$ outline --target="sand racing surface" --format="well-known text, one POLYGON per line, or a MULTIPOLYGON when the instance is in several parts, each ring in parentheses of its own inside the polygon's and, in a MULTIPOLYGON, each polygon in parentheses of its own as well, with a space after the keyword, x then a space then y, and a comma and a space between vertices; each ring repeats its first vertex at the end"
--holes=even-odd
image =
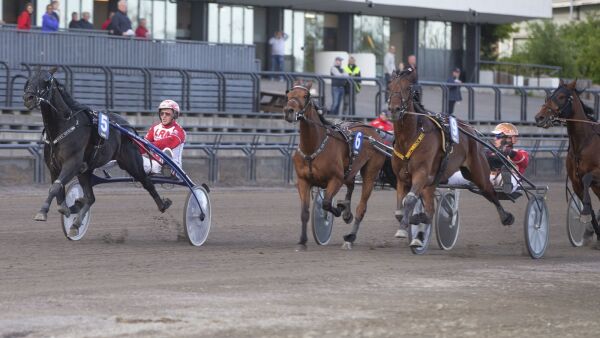
POLYGON ((600 298, 597 293, 600 276, 600 251, 588 247, 572 248, 565 232, 566 208, 564 184, 552 183, 548 196, 552 236, 544 258, 535 261, 528 257, 524 244, 523 218, 527 199, 503 203, 516 217, 515 225, 503 228, 493 206, 479 196, 467 192, 460 194, 461 232, 456 246, 451 252, 438 249, 434 238, 426 255, 414 256, 407 247, 407 241, 393 238, 398 225, 394 218, 395 191, 374 191, 353 251, 342 251, 342 235, 351 229, 338 218, 330 245, 317 247, 309 230, 308 251, 295 252, 300 230, 298 195, 294 189, 214 188, 211 194, 214 227, 203 247, 193 247, 177 237, 181 230, 186 189, 159 190, 175 203, 164 215, 159 213, 147 192, 127 184, 98 187, 93 208, 90 230, 79 243, 66 240, 54 204, 45 223, 31 220, 46 196, 47 187, 0 188, 0 337, 203 337, 597 337, 600 333, 600 298))

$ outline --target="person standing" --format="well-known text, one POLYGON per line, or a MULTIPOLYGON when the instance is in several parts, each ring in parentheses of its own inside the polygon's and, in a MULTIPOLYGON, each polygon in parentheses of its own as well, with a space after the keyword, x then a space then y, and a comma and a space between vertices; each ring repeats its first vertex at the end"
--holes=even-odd
MULTIPOLYGON (((453 116, 454 112, 454 107, 456 103, 462 100, 462 98, 460 90, 460 86, 449 86, 448 95, 448 114, 453 116)), ((452 76, 448 78, 447 83, 457 84, 461 84, 463 82, 459 79, 461 72, 460 68, 455 68, 452 72, 452 76)))
MULTIPOLYGON (((361 90, 361 80, 357 78, 354 82, 353 88, 350 82, 345 84, 344 107, 344 114, 348 113, 350 91, 354 90, 353 101, 353 106, 355 107, 356 100, 356 96, 361 90)), ((361 73, 360 69, 356 64, 355 58, 353 56, 349 56, 348 64, 344 67, 344 72, 349 75, 347 76, 359 78, 361 77, 361 73)))
POLYGON ((136 37, 146 39, 150 37, 150 34, 146 26, 147 22, 148 21, 144 18, 140 18, 137 29, 136 28, 135 35, 136 37))
POLYGON ((135 34, 132 29, 132 25, 130 20, 127 16, 127 0, 120 0, 118 3, 118 11, 114 14, 108 27, 110 35, 125 36, 132 36, 135 34))
MULTIPOLYGON (((338 115, 340 106, 343 99, 345 88, 346 80, 342 78, 334 78, 331 80, 332 96, 332 105, 330 111, 330 113, 334 115, 338 115)), ((341 64, 344 58, 337 56, 333 65, 330 70, 330 75, 336 77, 345 77, 349 75, 343 71, 341 64)))
POLYGON ((43 15, 42 20, 42 32, 54 32, 58 31, 59 23, 54 14, 52 4, 48 4, 46 8, 46 13, 43 15))
POLYGON ((415 80, 411 83, 413 87, 414 91, 414 99, 423 109, 422 104, 422 93, 421 88, 418 84, 417 58, 414 54, 410 54, 407 59, 407 63, 403 69, 404 70, 406 70, 410 68, 414 71, 416 72, 414 79, 415 80))
POLYGON ((19 16, 17 22, 17 29, 26 30, 30 30, 31 28, 31 16, 33 12, 33 7, 32 3, 28 2, 25 6, 25 8, 21 14, 19 16))
POLYGON ((52 8, 52 14, 55 18, 58 23, 60 24, 60 2, 57 0, 55 0, 51 2, 52 8))
POLYGON ((282 72, 284 71, 284 64, 285 58, 284 60, 285 50, 285 42, 289 36, 285 33, 281 31, 277 31, 268 41, 271 46, 271 71, 282 72))
POLYGON ((393 74, 396 69, 395 64, 395 50, 396 52, 395 46, 391 45, 388 50, 384 57, 384 77, 386 89, 385 96, 386 101, 388 100, 389 96, 387 89, 392 78, 393 74))
POLYGON ((72 18, 69 24, 68 28, 71 29, 76 29, 80 28, 78 16, 78 13, 76 12, 72 12, 72 18))
POLYGON ((89 21, 90 19, 90 13, 88 12, 83 12, 82 15, 82 17, 79 22, 79 28, 82 29, 94 29, 93 24, 89 21))
POLYGON ((109 14, 108 18, 104 21, 101 27, 102 30, 108 30, 108 28, 111 22, 111 20, 115 13, 115 12, 110 11, 109 14))

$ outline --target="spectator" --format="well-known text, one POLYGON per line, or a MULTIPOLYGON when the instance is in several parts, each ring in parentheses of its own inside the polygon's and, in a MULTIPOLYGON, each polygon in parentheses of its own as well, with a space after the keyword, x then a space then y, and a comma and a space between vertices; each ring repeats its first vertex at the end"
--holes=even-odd
POLYGON ((72 12, 72 18, 69 24, 68 28, 71 29, 76 29, 80 28, 79 20, 78 17, 78 13, 76 12, 72 12))
MULTIPOLYGON (((396 52, 395 46, 390 46, 387 53, 385 54, 384 59, 384 76, 386 88, 387 89, 390 82, 393 74, 396 68, 395 67, 395 50, 396 52)), ((389 95, 389 94, 387 90, 386 89, 385 98, 387 102, 389 95)))
POLYGON ((405 64, 402 62, 401 61, 398 65, 398 68, 396 69, 400 70, 404 70, 405 68, 405 64))
POLYGON ((57 22, 60 23, 60 2, 56 0, 51 2, 52 8, 52 14, 56 19, 57 22))
POLYGON ((114 14, 108 27, 110 34, 120 36, 132 36, 135 34, 132 29, 132 25, 130 20, 127 16, 127 0, 120 0, 118 3, 118 11, 114 14))
POLYGON ((33 7, 32 3, 28 2, 25 6, 25 8, 21 14, 19 15, 17 23, 17 29, 28 30, 32 29, 31 28, 31 16, 33 12, 33 7))
POLYGON ((93 24, 89 21, 90 19, 90 13, 88 12, 84 12, 83 11, 81 20, 79 22, 79 28, 82 29, 94 29, 94 28, 93 24))
POLYGON ((111 22, 111 20, 115 13, 115 12, 110 11, 112 12, 109 12, 109 16, 108 17, 102 25, 101 28, 103 30, 108 30, 108 28, 111 22))
MULTIPOLYGON (((456 103, 462 100, 461 92, 460 91, 460 86, 449 86, 448 95, 448 114, 453 116, 454 112, 454 107, 456 103)), ((461 71, 459 68, 455 68, 452 72, 452 76, 448 78, 447 82, 450 83, 459 84, 463 82, 459 79, 461 71)))
MULTIPOLYGON (((350 56, 348 61, 348 65, 344 67, 344 72, 351 77, 355 77, 360 78, 361 76, 360 68, 356 65, 354 57, 350 56)), ((348 81, 345 85, 344 106, 344 113, 348 112, 350 90, 352 90, 351 84, 348 81)), ((361 90, 361 80, 355 80, 354 87, 353 105, 355 106, 356 100, 356 96, 361 90)))
MULTIPOLYGON (((330 113, 335 115, 339 114, 339 109, 344 95, 346 80, 339 78, 333 78, 331 83, 332 89, 332 105, 330 111, 330 113)), ((341 64, 344 58, 337 56, 333 65, 330 70, 330 76, 340 77, 349 76, 343 70, 341 64)))
POLYGON ((42 21, 42 32, 54 32, 58 31, 59 23, 54 14, 52 4, 48 4, 46 8, 46 12, 43 16, 42 21))
POLYGON ((147 21, 143 18, 140 18, 138 26, 135 32, 135 36, 139 38, 143 38, 146 39, 150 37, 150 34, 146 26, 147 21))
POLYGON ((269 39, 269 43, 271 46, 271 56, 272 54, 271 63, 271 71, 283 72, 284 70, 285 41, 288 39, 288 35, 281 31, 277 31, 272 38, 269 39))
POLYGON ((381 129, 387 132, 393 132, 394 127, 392 122, 389 119, 388 114, 386 111, 382 111, 379 116, 379 117, 370 122, 370 125, 376 128, 381 129))
MULTIPOLYGON (((414 91, 414 99, 419 106, 423 109, 422 104, 422 97, 421 88, 418 84, 418 72, 417 72, 414 78, 414 82, 412 83, 414 91)), ((407 61, 407 65, 402 69, 405 70, 411 67, 415 72, 417 69, 417 59, 415 55, 412 54, 408 56, 407 61)))
POLYGON ((408 66, 412 67, 413 69, 417 69, 417 60, 415 55, 412 54, 408 56, 407 61, 408 66))

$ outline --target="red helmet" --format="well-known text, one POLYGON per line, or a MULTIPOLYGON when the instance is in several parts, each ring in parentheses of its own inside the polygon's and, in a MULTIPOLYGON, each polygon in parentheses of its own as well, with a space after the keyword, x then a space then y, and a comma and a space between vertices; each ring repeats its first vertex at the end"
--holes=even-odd
POLYGON ((175 101, 167 99, 168 100, 163 100, 159 105, 158 109, 159 113, 161 109, 172 109, 173 111, 173 118, 176 119, 179 117, 180 111, 179 105, 175 101))

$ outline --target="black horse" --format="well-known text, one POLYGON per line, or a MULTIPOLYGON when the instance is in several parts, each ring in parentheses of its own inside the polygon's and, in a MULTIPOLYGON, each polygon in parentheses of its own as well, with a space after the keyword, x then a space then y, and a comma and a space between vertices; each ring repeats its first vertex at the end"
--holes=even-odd
MULTIPOLYGON (((137 145, 129 138, 110 127, 108 139, 101 138, 93 121, 94 115, 90 108, 75 101, 54 76, 56 68, 45 71, 37 67, 25 85, 23 98, 26 108, 31 110, 40 107, 45 130, 46 142, 44 149, 44 158, 53 182, 50 188, 48 197, 34 218, 37 221, 46 221, 51 201, 56 197, 60 213, 68 217, 73 213, 78 214, 68 235, 76 236, 86 214, 95 200, 91 183, 91 177, 94 169, 114 160, 146 189, 154 199, 160 211, 163 212, 171 205, 171 201, 160 197, 143 167, 143 161, 137 145), (66 206, 64 185, 77 175, 85 196, 76 201, 75 205, 70 208, 66 206)), ((129 127, 127 121, 117 115, 109 113, 109 119, 125 127, 129 127)))

